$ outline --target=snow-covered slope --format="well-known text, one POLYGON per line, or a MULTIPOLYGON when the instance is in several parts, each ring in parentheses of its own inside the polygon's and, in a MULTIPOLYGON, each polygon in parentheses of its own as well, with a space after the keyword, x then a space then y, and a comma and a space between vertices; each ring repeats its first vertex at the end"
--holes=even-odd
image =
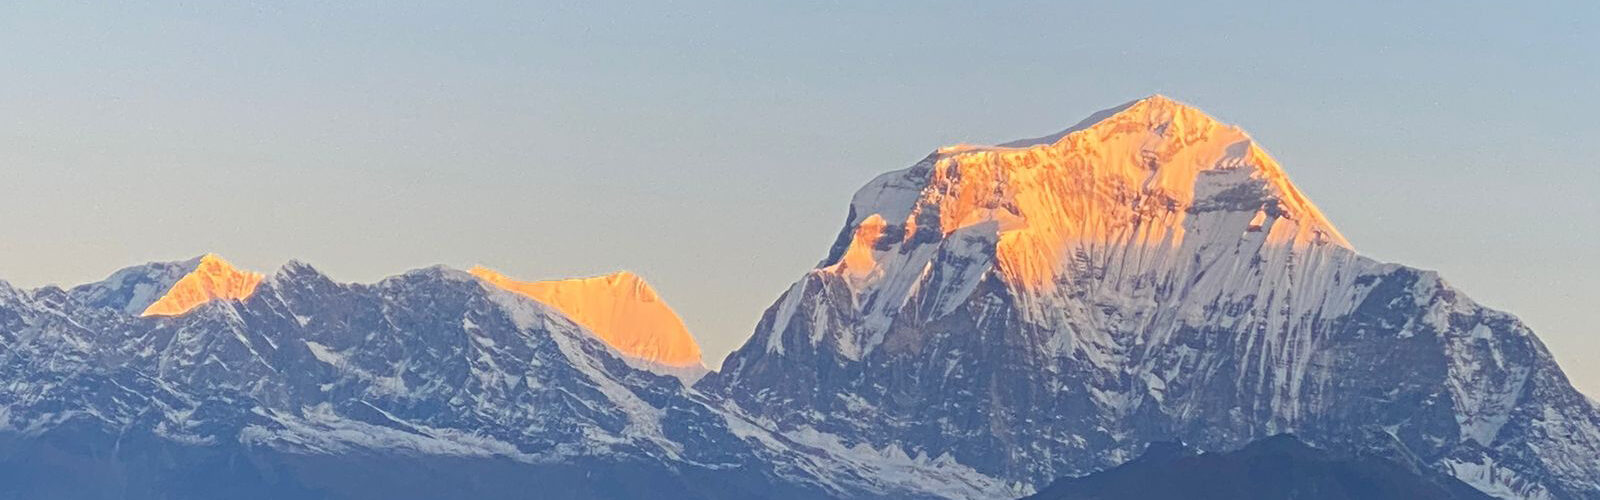
POLYGON ((575 498, 615 497, 710 498, 939 497, 974 498, 1010 494, 1006 486, 959 464, 869 448, 828 447, 772 434, 768 424, 729 409, 673 379, 634 368, 596 335, 554 308, 452 269, 437 267, 413 271, 372 284, 336 283, 304 263, 290 263, 235 298, 202 301, 181 314, 141 315, 141 311, 219 258, 203 258, 181 263, 158 263, 126 269, 106 280, 67 291, 52 287, 23 291, 0 282, 0 481, 0 497, 107 498, 293 498, 327 496, 334 498, 434 498, 472 493, 475 498, 523 498, 532 487, 575 498))
POLYGON ((590 278, 529 282, 514 280, 480 265, 469 270, 471 274, 491 284, 529 297, 555 308, 594 333, 640 368, 678 377, 691 385, 707 372, 702 360, 699 346, 679 317, 641 277, 626 271, 590 278))
POLYGON ((1395 435, 1433 465, 1481 488, 1515 498, 1600 498, 1600 416, 1570 385, 1541 343, 1515 317, 1479 306, 1431 273, 1360 256, 1269 155, 1244 132, 1170 99, 1156 95, 1102 112, 1056 136, 995 147, 958 146, 939 150, 910 168, 878 176, 854 196, 845 226, 827 258, 788 290, 763 316, 752 339, 700 385, 785 430, 826 432, 875 447, 896 446, 910 453, 943 454, 995 476, 1032 485, 1121 463, 1147 442, 1176 438, 1212 449, 1233 449, 1253 439, 1291 431, 1319 443, 1342 441, 1373 428, 1395 435))
POLYGON ((174 284, 195 271, 207 256, 201 256, 186 261, 153 263, 121 269, 100 282, 86 284, 75 287, 69 292, 77 302, 99 308, 113 308, 130 315, 140 315, 172 289, 174 284))

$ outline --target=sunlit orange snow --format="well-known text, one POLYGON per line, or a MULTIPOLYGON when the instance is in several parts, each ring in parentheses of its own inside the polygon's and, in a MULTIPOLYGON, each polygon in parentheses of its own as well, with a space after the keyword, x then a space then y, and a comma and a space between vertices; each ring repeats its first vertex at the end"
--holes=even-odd
POLYGON ((141 316, 165 316, 180 315, 202 304, 215 299, 230 299, 239 300, 249 297, 263 278, 261 274, 238 270, 219 257, 213 254, 208 254, 202 257, 197 267, 178 281, 159 299, 144 310, 141 316))
POLYGON ((503 289, 524 295, 555 308, 590 330, 624 355, 673 367, 698 367, 702 365, 701 351, 680 318, 643 279, 629 272, 622 272, 590 278, 532 282, 517 281, 478 265, 468 272, 503 289))
POLYGON ((1217 186, 1216 177, 1232 173, 1247 176, 1278 198, 1273 207, 1262 206, 1260 220, 1250 221, 1250 231, 1264 231, 1267 245, 1291 247, 1314 244, 1350 245, 1321 212, 1291 184, 1279 165, 1240 128, 1216 121, 1199 110, 1158 95, 1143 99, 1084 129, 1071 132, 1051 142, 1021 147, 952 146, 940 149, 931 160, 928 177, 909 214, 894 221, 871 211, 860 212, 854 237, 833 270, 854 281, 872 280, 874 263, 898 250, 878 242, 886 224, 903 227, 906 239, 933 223, 942 238, 967 229, 994 235, 996 264, 1013 282, 1031 288, 1048 287, 1068 264, 1065 260, 1082 249, 1114 244, 1150 249, 1177 248, 1189 237, 1185 227, 1198 193, 1217 186), (1266 212, 1272 212, 1286 223, 1267 225, 1266 212))

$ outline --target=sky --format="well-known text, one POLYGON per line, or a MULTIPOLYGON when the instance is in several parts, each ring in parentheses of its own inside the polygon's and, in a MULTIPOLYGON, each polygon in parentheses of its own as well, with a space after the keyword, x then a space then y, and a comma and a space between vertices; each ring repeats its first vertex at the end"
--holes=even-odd
POLYGON ((630 269, 648 279, 700 339, 712 367, 746 339, 776 297, 827 253, 855 190, 878 173, 904 168, 944 144, 1001 142, 1053 133, 1103 108, 1159 92, 1249 130, 1362 253, 1436 271, 1482 304, 1513 312, 1534 328, 1581 390, 1600 396, 1600 203, 1600 3, 1590 2, 1284 2, 1218 5, 1206 2, 618 2, 443 3, 343 2, 21 2, 0 4, 0 280, 22 286, 92 282, 128 265, 216 252, 243 267, 269 272, 291 258, 307 261, 339 281, 369 282, 430 264, 487 265, 519 279, 555 279, 630 269))

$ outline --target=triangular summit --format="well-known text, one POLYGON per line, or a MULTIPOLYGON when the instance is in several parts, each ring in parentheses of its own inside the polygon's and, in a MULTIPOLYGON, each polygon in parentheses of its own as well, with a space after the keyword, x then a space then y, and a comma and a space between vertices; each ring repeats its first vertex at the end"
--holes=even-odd
POLYGON ((555 308, 590 330, 625 356, 649 363, 648 368, 664 368, 663 372, 681 376, 692 371, 694 379, 704 372, 700 348, 679 317, 641 277, 626 271, 588 278, 530 282, 514 280, 482 266, 470 268, 470 273, 495 286, 524 295, 555 308))
POLYGON ((143 310, 141 316, 167 316, 180 315, 204 303, 218 299, 242 300, 249 297, 263 278, 261 274, 237 269, 217 255, 208 253, 195 261, 193 269, 177 281, 159 298, 143 310))

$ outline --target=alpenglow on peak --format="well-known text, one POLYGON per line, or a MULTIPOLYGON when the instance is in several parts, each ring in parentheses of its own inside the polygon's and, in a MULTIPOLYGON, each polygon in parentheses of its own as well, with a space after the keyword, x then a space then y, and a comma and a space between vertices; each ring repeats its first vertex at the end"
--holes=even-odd
POLYGON ((1038 288, 1054 281, 1070 248, 1112 243, 1149 248, 1175 248, 1196 237, 1233 240, 1259 232, 1266 246, 1296 248, 1327 245, 1350 248, 1350 244, 1304 194, 1290 182, 1280 165, 1238 127, 1222 123, 1192 107, 1158 95, 1104 110, 1058 134, 991 147, 963 145, 942 148, 911 168, 885 174, 868 183, 852 200, 849 224, 826 262, 859 285, 872 280, 880 261, 897 243, 941 241, 956 236, 994 238, 999 266, 1019 283, 1038 288))
POLYGON ((475 266, 468 271, 488 283, 528 297, 555 308, 589 330, 626 356, 673 369, 703 369, 700 348, 679 317, 641 277, 626 271, 588 278, 530 282, 514 280, 483 266, 475 266))
POLYGON ((263 278, 261 274, 237 269, 216 254, 208 253, 196 260, 192 270, 174 283, 161 297, 144 309, 140 316, 171 316, 180 315, 207 302, 218 299, 241 300, 249 297, 263 278))
POLYGON ((1058 134, 998 145, 941 147, 912 166, 875 177, 857 192, 827 257, 791 285, 764 313, 752 336, 695 389, 727 398, 768 427, 799 435, 825 429, 852 446, 944 456, 1005 481, 1035 485, 1125 463, 1152 441, 1178 439, 1209 451, 1234 450, 1262 437, 1291 433, 1317 443, 1397 443, 1430 467, 1506 499, 1600 498, 1600 412, 1575 391, 1531 330, 1508 314, 1479 306, 1434 273, 1361 256, 1248 134, 1169 98, 1154 96, 1105 110, 1058 134))

